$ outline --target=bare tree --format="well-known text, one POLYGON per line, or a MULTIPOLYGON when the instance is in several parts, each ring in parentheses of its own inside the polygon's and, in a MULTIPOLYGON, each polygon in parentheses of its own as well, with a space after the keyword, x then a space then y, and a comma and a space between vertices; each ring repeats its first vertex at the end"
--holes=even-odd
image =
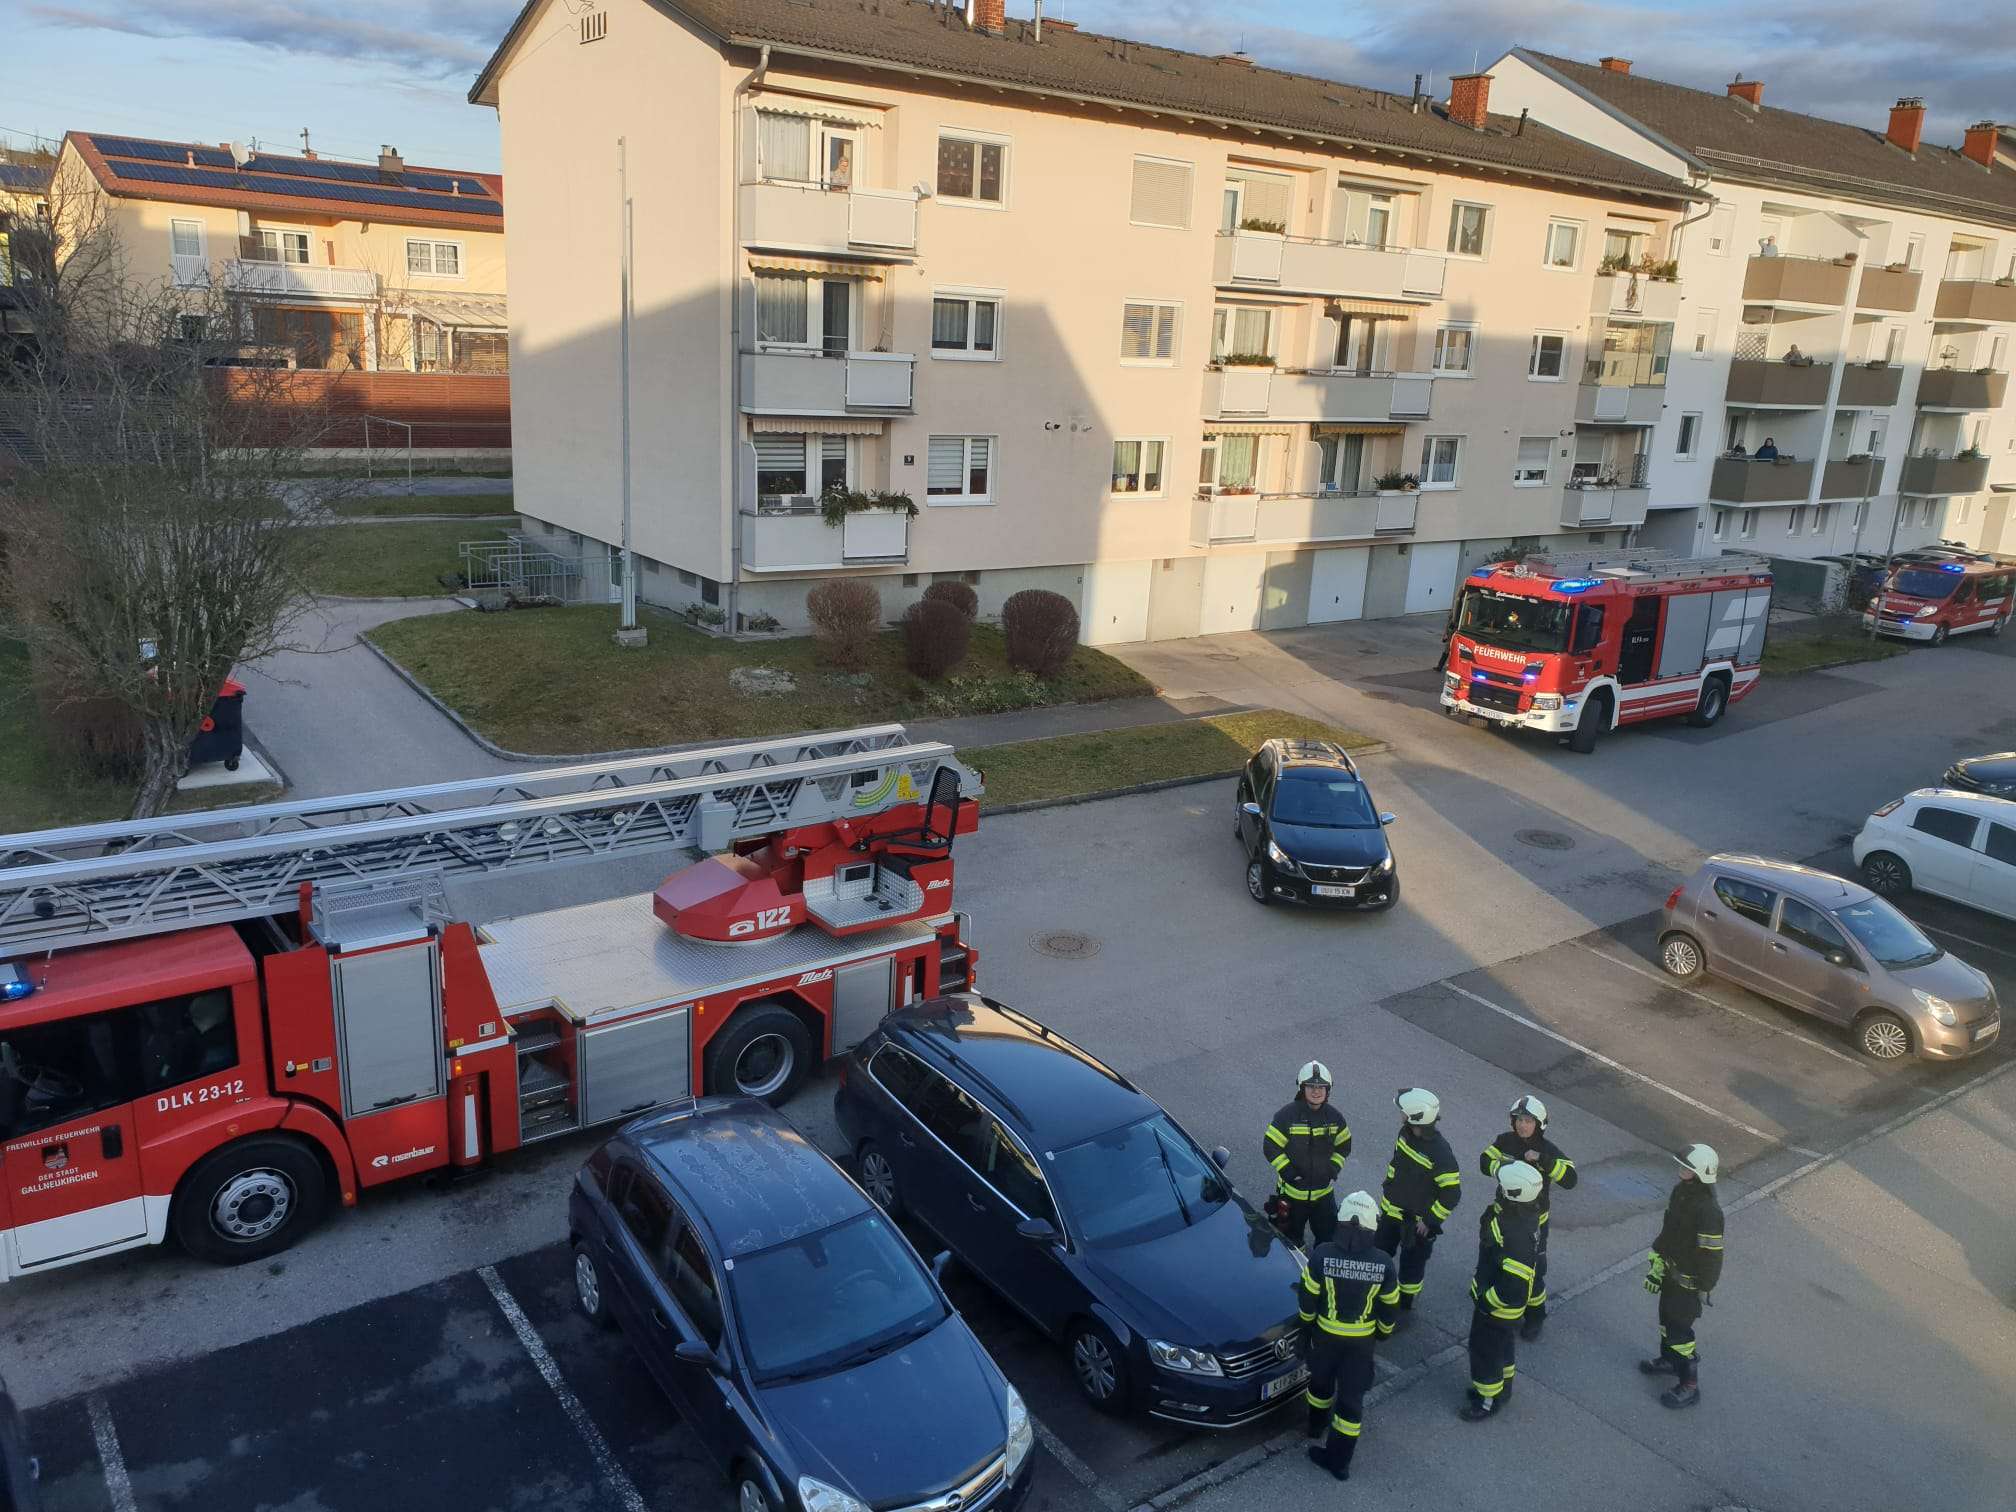
POLYGON ((60 365, 73 339, 91 340, 94 333, 115 322, 129 290, 125 249, 111 216, 111 199, 74 151, 64 151, 54 159, 41 213, 31 217, 16 214, 10 233, 14 267, 14 304, 34 340, 28 350, 42 361, 60 365))

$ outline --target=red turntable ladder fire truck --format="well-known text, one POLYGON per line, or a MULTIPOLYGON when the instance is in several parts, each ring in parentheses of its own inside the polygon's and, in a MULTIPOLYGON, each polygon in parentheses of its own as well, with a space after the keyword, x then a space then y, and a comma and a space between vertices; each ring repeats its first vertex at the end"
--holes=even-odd
POLYGON ((971 985, 977 960, 952 902, 952 840, 976 828, 980 780, 949 748, 889 725, 433 786, 0 837, 0 1281, 174 1236, 194 1254, 230 1264, 291 1245, 333 1197, 348 1205, 366 1188, 431 1170, 475 1167, 524 1144, 624 1119, 681 1096, 735 1090, 781 1102, 817 1062, 852 1048, 893 1004, 971 985), (643 895, 475 925, 450 914, 446 886, 682 847, 709 853, 643 895))
POLYGON ((1480 567, 1465 580, 1451 615, 1441 705, 1446 714, 1480 717, 1499 727, 1541 730, 1567 737, 1573 750, 1588 753, 1601 735, 1624 724, 1683 714, 1695 725, 1713 725, 1730 704, 1750 694, 1759 678, 1773 579, 1765 558, 1732 553, 1710 558, 1681 558, 1642 548, 1594 555, 1537 556, 1480 567))

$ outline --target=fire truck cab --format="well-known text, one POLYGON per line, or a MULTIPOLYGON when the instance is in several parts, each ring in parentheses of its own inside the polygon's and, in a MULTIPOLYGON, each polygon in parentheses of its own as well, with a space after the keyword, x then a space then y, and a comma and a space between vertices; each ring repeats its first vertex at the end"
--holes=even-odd
POLYGON ((1605 733, 1623 724, 1682 714, 1702 726, 1715 723, 1730 703, 1749 695, 1759 676, 1772 583, 1767 561, 1757 557, 1675 558, 1647 550, 1578 557, 1535 557, 1480 567, 1465 580, 1451 614, 1441 705, 1446 715, 1479 717, 1500 728, 1538 730, 1567 738, 1572 748, 1586 754, 1605 733))
POLYGON ((1898 563, 1863 613, 1863 625, 1885 635, 1942 644, 1951 636, 1980 631, 1993 636, 2001 633, 2016 606, 2016 557, 1951 548, 1936 548, 1913 553, 1912 558, 1898 563))

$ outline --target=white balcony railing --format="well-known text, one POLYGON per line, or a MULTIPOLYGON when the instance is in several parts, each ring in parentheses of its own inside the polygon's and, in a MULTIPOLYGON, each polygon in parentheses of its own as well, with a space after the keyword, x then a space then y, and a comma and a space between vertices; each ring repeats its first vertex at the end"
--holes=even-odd
POLYGON ((909 410, 913 403, 915 358, 908 354, 858 352, 772 351, 741 354, 741 409, 756 414, 842 415, 852 413, 889 413, 909 410))
POLYGON ((752 572, 798 571, 907 562, 910 517, 906 511, 872 510, 848 514, 838 528, 828 525, 810 496, 765 497, 753 508, 745 507, 738 513, 743 567, 752 572))
POLYGON ((1403 521, 1374 492, 1364 491, 1263 494, 1208 493, 1201 496, 1201 532, 1196 538, 1197 545, 1229 543, 1291 545, 1371 539, 1377 534, 1411 529, 1414 521, 1410 507, 1403 521), (1381 526, 1382 511, 1390 522, 1381 526))
POLYGON ((1576 486, 1564 487, 1561 520, 1563 528, 1576 528, 1588 526, 1636 526, 1644 523, 1649 503, 1649 488, 1588 485, 1576 486))
POLYGON ((1424 375, 1371 374, 1315 370, 1234 367, 1206 370, 1202 409, 1206 419, 1261 418, 1290 422, 1343 421, 1378 421, 1398 417, 1425 417, 1429 411, 1433 379, 1424 375))
POLYGON ((1654 279, 1641 273, 1600 274, 1594 281, 1592 311, 1597 314, 1639 319, 1653 323, 1673 323, 1677 318, 1681 290, 1677 280, 1654 279))
POLYGON ((768 180, 740 185, 741 234, 745 245, 804 251, 910 255, 917 246, 917 195, 911 191, 829 188, 820 184, 768 180))
POLYGON ((1415 529, 1419 498, 1418 492, 1410 490, 1397 491, 1383 491, 1376 495, 1375 533, 1384 534, 1410 533, 1415 529))
POLYGON ((1310 293, 1420 301, 1441 297, 1447 260, 1436 254, 1259 232, 1220 233, 1214 247, 1214 281, 1221 285, 1266 287, 1310 293))
POLYGON ((369 299, 377 297, 377 275, 365 269, 246 259, 227 259, 223 264, 225 284, 230 291, 260 295, 346 299, 369 299))

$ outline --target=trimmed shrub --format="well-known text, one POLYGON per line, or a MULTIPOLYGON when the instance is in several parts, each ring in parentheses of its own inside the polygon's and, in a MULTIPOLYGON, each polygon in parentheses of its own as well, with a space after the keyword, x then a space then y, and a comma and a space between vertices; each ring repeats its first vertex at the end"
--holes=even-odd
POLYGON ((856 671, 864 666, 881 622, 881 603, 878 591, 869 583, 859 579, 834 579, 816 585, 807 595, 806 607, 816 637, 824 644, 829 660, 843 668, 856 671))
POLYGON ((970 623, 977 619, 979 603, 976 590, 969 584, 955 579, 931 583, 924 591, 922 598, 926 601, 941 601, 951 604, 970 623))
POLYGON ((970 643, 972 623, 947 597, 927 597, 909 606, 901 621, 908 668, 916 676, 934 681, 941 679, 964 660, 970 643))
POLYGON ((1009 596, 1002 609, 1002 623, 1009 666, 1043 677, 1053 677, 1069 659, 1077 644, 1079 620, 1075 607, 1062 595, 1048 590, 1026 589, 1009 596))

